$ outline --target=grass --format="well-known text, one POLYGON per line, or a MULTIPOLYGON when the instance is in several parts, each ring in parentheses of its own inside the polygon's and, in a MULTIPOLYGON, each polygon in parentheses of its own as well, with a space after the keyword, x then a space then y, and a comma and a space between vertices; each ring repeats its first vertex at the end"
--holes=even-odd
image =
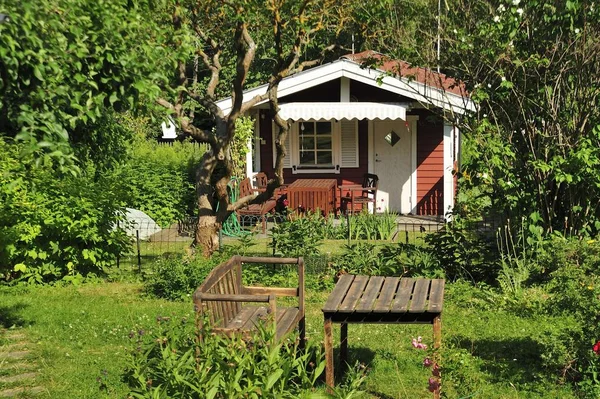
MULTIPOLYGON (((172 302, 142 297, 140 284, 133 282, 87 284, 79 287, 0 288, 0 323, 4 328, 21 327, 33 349, 40 375, 36 383, 45 389, 39 398, 124 398, 128 387, 120 378, 127 363, 127 353, 134 347, 129 335, 155 328, 157 316, 192 317, 192 302, 172 302), (109 388, 101 389, 101 381, 109 388)), ((444 391, 447 398, 574 398, 568 385, 557 385, 552 373, 544 369, 536 352, 536 338, 553 320, 543 316, 526 318, 495 310, 492 303, 483 303, 472 287, 462 284, 448 284, 443 319, 443 343, 444 391)), ((366 398, 432 398, 426 387, 429 370, 420 365, 425 353, 411 347, 411 338, 421 335, 431 345, 431 325, 363 325, 349 324, 349 360, 366 363, 370 370, 366 383, 366 398)), ((327 292, 315 292, 309 289, 307 293, 307 330, 309 339, 321 341, 323 336, 321 307, 327 296, 327 292)), ((335 347, 339 348, 339 324, 334 326, 335 347)), ((8 342, 0 332, 0 346, 8 342)))

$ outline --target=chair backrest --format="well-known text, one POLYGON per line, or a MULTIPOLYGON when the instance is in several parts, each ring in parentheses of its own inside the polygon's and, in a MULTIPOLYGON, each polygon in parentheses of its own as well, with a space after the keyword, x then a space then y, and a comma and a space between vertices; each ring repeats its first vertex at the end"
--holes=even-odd
POLYGON ((363 182, 362 187, 369 190, 364 190, 372 193, 376 191, 377 191, 379 178, 376 174, 366 173, 363 178, 363 182))
POLYGON ((266 189, 268 182, 268 178, 265 172, 258 172, 255 176, 255 187, 258 189, 266 189))
POLYGON ((239 198, 255 194, 254 193, 249 178, 246 178, 239 182, 239 198))

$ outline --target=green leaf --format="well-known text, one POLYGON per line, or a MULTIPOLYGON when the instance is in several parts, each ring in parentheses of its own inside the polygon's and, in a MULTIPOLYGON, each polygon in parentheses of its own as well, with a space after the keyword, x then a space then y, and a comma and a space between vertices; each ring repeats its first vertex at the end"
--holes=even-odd
POLYGON ((277 370, 268 377, 265 389, 269 391, 281 376, 283 372, 284 371, 280 369, 278 370, 277 370))
POLYGON ((26 272, 27 268, 25 264, 21 263, 14 265, 14 271, 21 272, 26 272))
POLYGON ((42 74, 40 70, 40 66, 36 65, 35 64, 33 71, 35 77, 39 80, 43 82, 45 81, 42 74))
POLYGON ((117 101, 118 101, 118 96, 116 92, 112 92, 109 98, 109 102, 111 106, 117 101))

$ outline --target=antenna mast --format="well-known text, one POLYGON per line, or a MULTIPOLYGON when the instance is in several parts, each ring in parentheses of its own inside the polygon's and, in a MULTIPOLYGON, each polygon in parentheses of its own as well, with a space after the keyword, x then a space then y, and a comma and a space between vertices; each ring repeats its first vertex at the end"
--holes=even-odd
POLYGON ((441 32, 441 0, 438 0, 438 11, 437 20, 438 24, 437 29, 437 72, 440 73, 440 60, 441 32))

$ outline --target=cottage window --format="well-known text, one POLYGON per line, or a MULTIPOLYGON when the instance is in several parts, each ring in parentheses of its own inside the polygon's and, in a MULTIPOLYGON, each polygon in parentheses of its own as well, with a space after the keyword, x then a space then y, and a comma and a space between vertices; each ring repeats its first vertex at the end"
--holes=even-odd
MULTIPOLYGON (((293 123, 286 140, 286 145, 288 155, 284 160, 284 168, 291 168, 293 173, 340 173, 340 168, 358 167, 358 125, 356 120, 344 120, 342 121, 298 121, 293 123)), ((273 150, 274 158, 276 154, 274 146, 273 150)))
POLYGON ((320 167, 333 167, 333 131, 331 122, 301 122, 299 130, 299 167, 305 168, 320 167))

